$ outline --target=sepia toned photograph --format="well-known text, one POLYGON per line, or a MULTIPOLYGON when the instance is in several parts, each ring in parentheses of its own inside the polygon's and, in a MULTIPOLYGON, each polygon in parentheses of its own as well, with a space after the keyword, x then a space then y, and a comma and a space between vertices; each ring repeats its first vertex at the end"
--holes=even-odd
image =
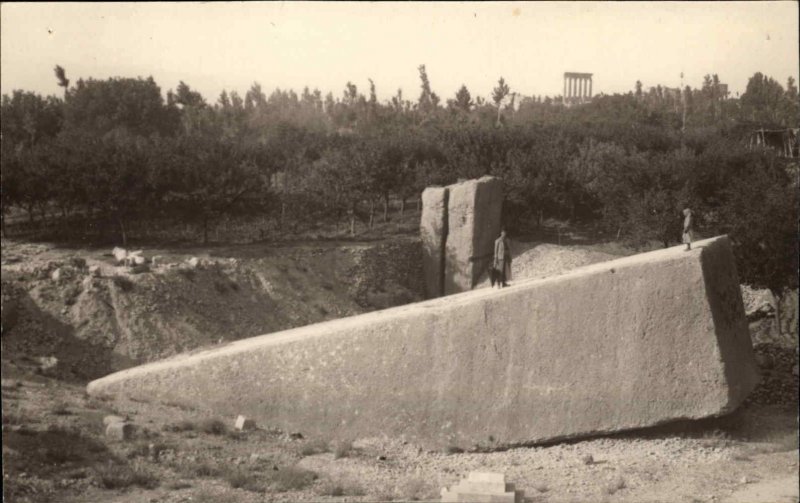
POLYGON ((0 164, 2 311, 1 337, 3 502, 12 503, 466 502, 485 503, 800 503, 798 303, 800 168, 800 5, 797 1, 509 2, 222 1, 218 2, 0 2, 0 164))

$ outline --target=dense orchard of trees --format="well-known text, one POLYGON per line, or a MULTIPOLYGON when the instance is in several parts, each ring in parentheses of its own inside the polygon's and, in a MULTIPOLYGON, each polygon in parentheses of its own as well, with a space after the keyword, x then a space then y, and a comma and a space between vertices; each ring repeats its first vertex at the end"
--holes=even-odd
POLYGON ((659 86, 646 92, 639 81, 629 94, 597 97, 589 104, 564 108, 559 97, 520 97, 504 79, 499 80, 489 100, 472 94, 463 85, 447 100, 432 92, 425 65, 418 67, 422 89, 416 99, 405 97, 400 89, 388 102, 379 102, 371 79, 365 92, 349 81, 340 97, 315 90, 273 90, 268 96, 257 82, 243 95, 224 90, 213 104, 182 81, 164 96, 153 78, 80 79, 71 86, 64 69, 56 67, 56 78, 64 97, 45 97, 19 90, 2 97, 2 215, 19 210, 29 222, 75 221, 106 222, 99 228, 125 243, 134 222, 193 222, 204 241, 218 219, 257 214, 271 216, 282 233, 315 221, 341 222, 355 233, 355 223, 389 219, 390 200, 402 209, 427 186, 490 174, 503 178, 506 187, 505 225, 513 231, 527 231, 549 217, 590 223, 609 236, 637 244, 656 240, 668 246, 680 237, 681 209, 688 205, 697 211, 706 234, 728 232, 735 238, 743 279, 778 289, 796 274, 797 183, 790 163, 767 152, 747 152, 744 137, 755 127, 798 127, 798 90, 791 77, 785 87, 758 72, 749 80, 746 92, 739 98, 723 97, 717 76, 707 76, 700 89, 669 90, 659 86))

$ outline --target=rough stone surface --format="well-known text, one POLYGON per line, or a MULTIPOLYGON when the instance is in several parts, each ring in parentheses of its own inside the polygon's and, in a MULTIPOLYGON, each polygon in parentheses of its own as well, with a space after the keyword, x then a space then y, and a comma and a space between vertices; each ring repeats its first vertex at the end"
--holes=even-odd
POLYGON ((516 490, 514 484, 506 483, 504 474, 488 472, 470 472, 467 478, 451 488, 442 488, 441 493, 441 502, 504 503, 522 503, 524 499, 524 491, 516 490))
POLYGON ((722 415, 737 407, 758 382, 757 372, 729 240, 725 237, 699 241, 688 253, 680 246, 584 267, 558 277, 523 281, 503 290, 484 289, 234 342, 222 347, 185 355, 116 373, 88 384, 89 394, 147 395, 158 401, 177 401, 220 414, 234 409, 266 426, 334 439, 390 435, 428 446, 465 448, 541 442, 645 427, 673 420, 722 415))
POLYGON ((134 425, 130 423, 117 421, 107 424, 105 432, 106 437, 116 440, 120 440, 122 441, 132 439, 134 432, 134 425))
POLYGON ((447 233, 447 219, 448 189, 444 187, 427 187, 422 194, 422 211, 420 225, 420 231, 423 250, 423 273, 425 280, 425 298, 435 298, 443 295, 444 280, 445 244, 447 233))
POLYGON ((113 423, 124 422, 126 421, 126 418, 118 415, 108 415, 103 418, 103 423, 106 427, 107 426, 113 423))
POLYGON ((255 429, 255 423, 253 420, 242 415, 239 415, 236 420, 234 426, 235 430, 239 431, 243 431, 255 429))
POLYGON ((503 192, 502 180, 488 176, 475 180, 471 180, 448 186, 447 229, 445 248, 445 266, 444 295, 471 290, 477 283, 482 273, 488 269, 493 256, 493 245, 500 233, 503 192))

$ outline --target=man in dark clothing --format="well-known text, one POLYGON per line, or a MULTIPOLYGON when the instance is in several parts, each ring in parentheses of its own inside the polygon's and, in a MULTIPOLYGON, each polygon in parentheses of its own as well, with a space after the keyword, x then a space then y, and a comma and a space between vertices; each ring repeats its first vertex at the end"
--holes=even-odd
POLYGON ((686 245, 686 249, 687 251, 691 249, 691 244, 694 239, 694 228, 693 217, 691 209, 685 208, 683 211, 684 218, 682 242, 686 245))
POLYGON ((507 281, 511 279, 511 261, 512 259, 511 250, 508 239, 506 237, 506 232, 502 230, 499 238, 495 241, 494 250, 494 254, 493 269, 492 273, 497 275, 497 283, 500 288, 508 286, 507 281))

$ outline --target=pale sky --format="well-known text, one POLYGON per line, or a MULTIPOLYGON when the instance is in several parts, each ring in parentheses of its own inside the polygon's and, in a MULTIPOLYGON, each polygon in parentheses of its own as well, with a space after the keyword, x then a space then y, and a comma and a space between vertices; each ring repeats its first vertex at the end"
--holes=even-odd
POLYGON ((223 88, 243 94, 257 80, 268 95, 276 87, 300 92, 305 85, 341 96, 347 80, 356 84, 361 92, 368 93, 368 78, 374 79, 380 101, 386 100, 401 87, 407 99, 416 100, 421 90, 417 67, 425 63, 433 90, 445 100, 452 97, 463 82, 474 96, 489 96, 500 75, 521 95, 561 95, 564 71, 594 73, 594 93, 628 92, 638 78, 647 87, 658 84, 677 87, 684 72, 684 83, 699 88, 704 74, 717 73, 733 94, 744 91, 748 78, 758 70, 785 85, 788 75, 799 81, 798 4, 795 0, 774 2, 543 2, 351 3, 347 2, 187 3, 4 3, 0 8, 0 90, 6 94, 17 88, 61 96, 53 71, 55 64, 63 66, 72 82, 85 78, 153 76, 164 93, 183 80, 213 104, 223 88))

